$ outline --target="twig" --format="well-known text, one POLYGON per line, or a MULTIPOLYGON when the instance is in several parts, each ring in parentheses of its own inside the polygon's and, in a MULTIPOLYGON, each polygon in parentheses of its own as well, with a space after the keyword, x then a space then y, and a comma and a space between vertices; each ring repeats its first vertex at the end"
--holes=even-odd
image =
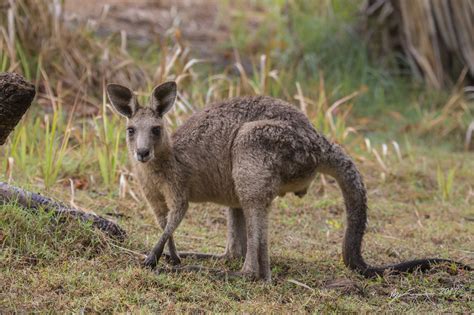
POLYGON ((131 254, 144 259, 145 257, 146 259, 146 255, 136 251, 123 247, 122 247, 111 242, 108 244, 120 250, 131 254))
POLYGON ((288 279, 287 281, 294 284, 302 287, 314 292, 315 290, 307 285, 303 283, 293 279, 288 279))

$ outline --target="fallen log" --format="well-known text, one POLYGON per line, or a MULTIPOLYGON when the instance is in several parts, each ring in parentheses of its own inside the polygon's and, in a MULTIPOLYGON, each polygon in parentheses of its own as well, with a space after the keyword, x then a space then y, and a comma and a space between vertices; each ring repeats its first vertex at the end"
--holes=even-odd
POLYGON ((4 73, 0 73, 0 145, 4 144, 8 136, 20 120, 30 106, 35 94, 35 89, 34 85, 28 82, 19 74, 6 72, 4 73))
POLYGON ((120 241, 123 241, 126 237, 126 232, 116 223, 99 216, 92 213, 88 213, 72 207, 70 207, 60 202, 55 201, 48 197, 43 196, 37 193, 29 192, 17 187, 12 186, 4 182, 0 182, 0 206, 12 202, 17 204, 29 210, 36 211, 43 208, 46 212, 50 212, 58 216, 64 216, 74 218, 86 222, 91 222, 92 226, 102 231, 111 237, 120 241))

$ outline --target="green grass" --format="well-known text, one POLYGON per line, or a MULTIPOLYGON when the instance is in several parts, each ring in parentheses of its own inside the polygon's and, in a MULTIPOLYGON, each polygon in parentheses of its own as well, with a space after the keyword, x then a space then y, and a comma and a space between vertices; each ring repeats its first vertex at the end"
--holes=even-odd
MULTIPOLYGON (((129 238, 122 244, 116 243, 86 225, 74 221, 60 222, 46 214, 34 215, 13 206, 4 206, 0 214, 1 247, 0 276, 3 284, 0 294, 0 304, 3 311, 83 311, 110 312, 143 311, 148 312, 163 311, 184 312, 197 311, 266 313, 271 312, 389 311, 404 312, 471 312, 473 307, 472 292, 473 274, 445 267, 423 274, 392 276, 371 280, 363 279, 343 266, 340 254, 344 217, 342 199, 335 183, 328 181, 325 197, 317 193, 320 183, 316 180, 305 199, 289 196, 275 200, 272 210, 270 236, 273 283, 267 284, 236 279, 225 280, 208 273, 156 274, 140 267, 141 257, 123 249, 127 248, 139 253, 146 253, 158 238, 159 230, 152 215, 142 202, 138 204, 131 199, 117 200, 115 196, 97 198, 91 189, 79 192, 81 206, 88 207, 103 215, 114 210, 126 216, 118 221, 129 233, 129 238), (333 282, 341 283, 335 288, 330 288, 333 282), (295 284, 294 280, 310 288, 295 284)), ((472 183, 474 163, 468 154, 454 154, 444 151, 418 148, 416 163, 405 160, 390 164, 392 172, 382 181, 378 164, 370 160, 358 163, 365 177, 369 193, 369 224, 364 246, 364 255, 371 264, 382 264, 418 257, 436 256, 460 260, 472 264, 474 259, 472 251, 474 228, 467 218, 472 217, 472 198, 467 200, 472 183), (425 154, 437 155, 441 169, 446 169, 455 161, 460 164, 459 175, 455 177, 452 198, 439 203, 435 160, 423 158, 425 154)), ((192 205, 175 238, 180 250, 194 250, 210 252, 223 252, 225 239, 225 218, 223 209, 212 204, 192 205)), ((206 266, 224 270, 238 270, 242 262, 208 261, 206 266)), ((55 192, 65 200, 68 196, 58 187, 55 192)), ((186 259, 183 264, 198 264, 202 262, 186 259)))
POLYGON ((52 115, 48 114, 39 117, 33 114, 29 115, 17 128, 10 140, 11 141, 6 153, 5 157, 11 156, 19 168, 32 175, 40 175, 43 180, 44 186, 48 188, 57 182, 65 157, 67 153, 70 131, 64 113, 59 107, 53 110, 52 115))

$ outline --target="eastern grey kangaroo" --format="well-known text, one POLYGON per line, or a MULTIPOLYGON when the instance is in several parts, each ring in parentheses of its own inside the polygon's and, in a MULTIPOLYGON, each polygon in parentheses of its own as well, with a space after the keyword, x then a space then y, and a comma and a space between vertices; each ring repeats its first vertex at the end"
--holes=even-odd
POLYGON ((362 257, 361 248, 367 220, 367 204, 366 191, 362 178, 353 161, 339 145, 330 142, 315 130, 305 115, 285 101, 265 96, 239 97, 211 105, 193 115, 170 136, 167 131, 163 117, 174 104, 177 93, 176 82, 166 82, 156 87, 152 93, 149 107, 141 107, 132 91, 122 85, 108 84, 107 90, 110 101, 118 112, 127 118, 127 142, 135 173, 149 205, 154 211, 163 230, 163 234, 144 262, 146 266, 155 267, 167 242, 171 260, 177 265, 180 261, 172 236, 187 211, 189 202, 214 202, 228 207, 228 227, 226 251, 223 257, 246 257, 240 273, 255 278, 271 281, 267 234, 269 206, 276 196, 291 193, 303 196, 318 172, 334 177, 342 191, 346 207, 347 219, 342 250, 344 265, 368 277, 382 274, 387 270, 402 272, 429 268, 432 264, 452 261, 436 258, 415 260, 393 265, 374 267, 367 264, 362 257))

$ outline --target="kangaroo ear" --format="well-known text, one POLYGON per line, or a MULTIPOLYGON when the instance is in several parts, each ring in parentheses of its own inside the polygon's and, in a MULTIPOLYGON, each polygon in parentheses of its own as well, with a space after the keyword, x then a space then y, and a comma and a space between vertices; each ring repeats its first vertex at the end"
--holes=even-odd
POLYGON ((122 115, 128 118, 130 118, 134 115, 138 108, 138 104, 135 96, 132 91, 128 88, 124 86, 117 84, 107 84, 107 94, 110 101, 114 108, 122 115))
POLYGON ((161 117, 167 112, 169 111, 175 102, 177 94, 177 84, 171 80, 170 82, 166 82, 162 84, 155 87, 152 93, 151 101, 151 105, 152 109, 156 111, 161 117))

